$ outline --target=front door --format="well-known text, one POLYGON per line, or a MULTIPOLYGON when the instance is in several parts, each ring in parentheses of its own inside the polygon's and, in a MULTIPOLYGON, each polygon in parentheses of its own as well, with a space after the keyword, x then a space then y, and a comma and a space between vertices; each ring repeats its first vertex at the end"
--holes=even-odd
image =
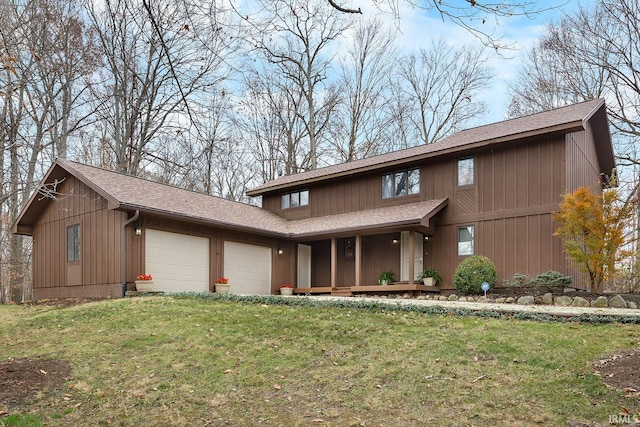
POLYGON ((423 235, 420 233, 414 232, 414 254, 409 254, 409 240, 410 234, 407 230, 401 233, 401 274, 400 281, 409 281, 409 263, 414 262, 414 280, 417 280, 417 276, 423 271, 423 235))
POLYGON ((311 246, 303 244, 298 244, 298 256, 297 287, 302 288, 311 288, 311 246))

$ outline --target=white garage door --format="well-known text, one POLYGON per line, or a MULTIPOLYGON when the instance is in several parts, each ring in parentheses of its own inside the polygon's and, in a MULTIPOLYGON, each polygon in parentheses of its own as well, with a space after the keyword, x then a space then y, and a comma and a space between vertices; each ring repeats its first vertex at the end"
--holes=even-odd
POLYGON ((230 292, 235 294, 258 295, 267 295, 271 293, 271 248, 267 247, 224 241, 224 271, 225 277, 229 278, 230 288, 230 292))
POLYGON ((209 239, 181 234, 147 229, 145 233, 145 257, 146 273, 152 275, 155 289, 163 291, 181 292, 188 291, 204 292, 209 290, 209 239))

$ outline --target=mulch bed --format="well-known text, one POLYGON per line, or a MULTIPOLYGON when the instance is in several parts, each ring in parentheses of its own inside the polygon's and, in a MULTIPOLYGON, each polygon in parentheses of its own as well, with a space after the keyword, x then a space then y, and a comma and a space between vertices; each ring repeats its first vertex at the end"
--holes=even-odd
POLYGON ((61 388, 66 381, 70 378, 71 366, 65 362, 53 359, 10 359, 0 363, 0 415, 2 407, 17 407, 21 405, 27 400, 32 398, 40 391, 49 391, 61 388))

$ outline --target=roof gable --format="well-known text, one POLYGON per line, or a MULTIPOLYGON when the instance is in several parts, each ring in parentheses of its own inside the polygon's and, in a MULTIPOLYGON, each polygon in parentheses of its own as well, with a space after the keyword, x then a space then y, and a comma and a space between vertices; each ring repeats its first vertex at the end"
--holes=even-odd
MULTIPOLYGON (((259 207, 191 191, 168 185, 99 168, 59 159, 52 166, 42 181, 41 188, 46 183, 59 182, 70 174, 95 191, 108 202, 108 209, 115 209, 127 211, 137 211, 184 221, 266 235, 285 237, 309 236, 343 232, 346 226, 352 231, 411 224, 428 227, 428 220, 446 205, 446 199, 441 199, 399 206, 373 209, 342 215, 337 218, 333 216, 290 221, 259 207)), ((35 192, 13 227, 13 233, 30 234, 41 213, 52 200, 39 190, 35 192)))
POLYGON ((594 116, 600 121, 604 119, 604 123, 598 123, 597 128, 606 128, 606 134, 598 135, 607 140, 597 140, 602 173, 609 174, 614 166, 612 148, 605 114, 595 114, 605 110, 604 100, 597 99, 591 101, 580 103, 557 109, 460 131, 436 143, 423 145, 350 162, 343 163, 283 177, 273 180, 247 192, 248 196, 256 196, 298 185, 303 185, 367 171, 380 169, 400 164, 467 150, 475 148, 508 142, 535 136, 556 133, 568 133, 586 129, 586 123, 594 116))

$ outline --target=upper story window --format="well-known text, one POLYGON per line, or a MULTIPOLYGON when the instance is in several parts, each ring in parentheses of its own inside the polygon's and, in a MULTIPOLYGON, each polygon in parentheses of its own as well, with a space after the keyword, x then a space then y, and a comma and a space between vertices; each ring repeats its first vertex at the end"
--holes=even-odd
POLYGON ((81 248, 80 231, 80 225, 76 224, 67 227, 67 258, 68 262, 80 261, 81 248))
POLYGON ((403 170, 385 174, 382 177, 382 199, 397 197, 414 194, 418 194, 420 189, 420 171, 417 167, 413 169, 403 170))
POLYGON ((309 190, 303 190, 301 191, 288 193, 281 195, 281 208, 284 209, 294 208, 302 206, 305 206, 309 204, 309 190))
POLYGON ((467 158, 459 159, 458 162, 457 180, 458 186, 468 186, 474 184, 474 157, 469 157, 467 158))

